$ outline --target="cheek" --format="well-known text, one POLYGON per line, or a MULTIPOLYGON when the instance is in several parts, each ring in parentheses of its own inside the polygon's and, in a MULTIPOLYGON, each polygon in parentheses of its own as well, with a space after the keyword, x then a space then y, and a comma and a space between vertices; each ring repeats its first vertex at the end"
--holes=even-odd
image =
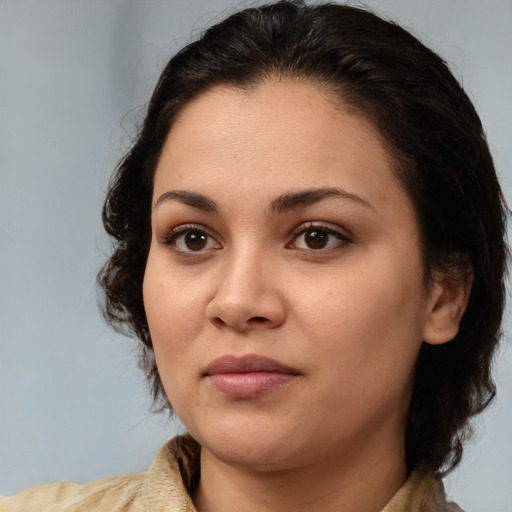
MULTIPOLYGON (((201 282, 185 279, 169 261, 169 256, 158 248, 150 250, 146 267, 143 284, 143 291, 144 305, 153 341, 157 343, 162 339, 168 338, 170 334, 179 331, 182 335, 190 332, 190 327, 197 326, 197 311, 202 305, 204 294, 201 287, 201 282)), ((181 341, 182 336, 173 336, 173 339, 181 341)))
POLYGON ((364 272, 350 273, 348 269, 339 273, 340 277, 310 288, 309 294, 294 293, 297 301, 302 297, 302 303, 297 303, 296 311, 299 316, 313 361, 325 366, 322 371, 328 372, 332 380, 331 384, 352 387, 357 381, 359 389, 377 389, 374 382, 396 380, 402 384, 409 380, 422 340, 425 306, 425 295, 418 272, 399 271, 396 265, 387 265, 382 258, 379 266, 372 265, 364 272))
POLYGON ((191 286, 189 282, 184 282, 176 272, 172 272, 150 254, 144 278, 143 287, 144 305, 158 368, 166 391, 172 378, 194 365, 195 358, 191 358, 191 353, 195 348, 204 324, 204 293, 200 286, 191 286))

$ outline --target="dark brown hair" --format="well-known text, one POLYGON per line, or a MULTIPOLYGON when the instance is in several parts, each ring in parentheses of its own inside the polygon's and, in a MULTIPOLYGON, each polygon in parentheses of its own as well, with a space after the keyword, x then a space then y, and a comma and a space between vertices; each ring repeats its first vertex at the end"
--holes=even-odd
POLYGON ((151 236, 150 217, 153 175, 162 147, 179 110, 200 93, 218 84, 252 88, 268 76, 287 76, 310 81, 335 93, 341 104, 360 112, 374 123, 393 158, 396 174, 414 202, 421 223, 423 256, 427 280, 433 269, 473 268, 474 280, 469 304, 454 341, 435 347, 424 343, 420 351, 406 430, 407 463, 410 470, 419 466, 435 472, 449 471, 461 461, 462 443, 470 432, 470 419, 484 409, 496 393, 490 370, 499 335, 504 303, 504 280, 506 249, 504 238, 505 205, 479 118, 468 97, 440 57, 399 26, 365 10, 329 3, 309 6, 299 1, 285 1, 241 11, 212 27, 172 58, 162 73, 148 107, 147 114, 131 150, 120 163, 113 175, 103 212, 104 227, 114 240, 114 251, 97 278, 105 296, 103 312, 109 323, 119 330, 133 333, 141 340, 142 362, 156 398, 166 401, 154 359, 142 297, 142 284, 151 236))

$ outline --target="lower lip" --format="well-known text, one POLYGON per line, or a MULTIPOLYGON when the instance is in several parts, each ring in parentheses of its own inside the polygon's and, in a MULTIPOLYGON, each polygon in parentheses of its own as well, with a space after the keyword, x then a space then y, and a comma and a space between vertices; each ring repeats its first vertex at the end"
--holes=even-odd
POLYGON ((277 372, 258 371, 258 372, 217 374, 209 375, 208 378, 216 389, 223 394, 233 398, 252 398, 260 396, 282 387, 290 383, 297 376, 292 374, 277 372))

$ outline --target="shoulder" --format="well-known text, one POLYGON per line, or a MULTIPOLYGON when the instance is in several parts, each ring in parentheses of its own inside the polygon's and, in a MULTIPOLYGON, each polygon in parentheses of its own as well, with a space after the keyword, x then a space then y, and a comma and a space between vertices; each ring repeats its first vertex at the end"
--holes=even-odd
POLYGON ((415 471, 410 476, 406 482, 384 509, 380 512, 463 512, 463 510, 456 504, 447 500, 442 480, 437 476, 427 472, 415 471))
POLYGON ((144 482, 144 474, 131 474, 104 478, 82 485, 69 482, 61 482, 33 487, 25 490, 11 497, 4 498, 0 503, 0 512, 23 512, 31 510, 56 512, 65 511, 70 512, 86 510, 108 510, 114 512, 137 512, 146 510, 142 499, 144 482))
POLYGON ((147 472, 103 478, 84 485, 67 482, 61 482, 29 488, 11 497, 0 499, 0 512, 73 512, 98 511, 121 512, 139 512, 151 510, 162 510, 186 512, 196 512, 189 494, 199 478, 199 466, 200 446, 189 436, 177 436, 160 449, 147 472))

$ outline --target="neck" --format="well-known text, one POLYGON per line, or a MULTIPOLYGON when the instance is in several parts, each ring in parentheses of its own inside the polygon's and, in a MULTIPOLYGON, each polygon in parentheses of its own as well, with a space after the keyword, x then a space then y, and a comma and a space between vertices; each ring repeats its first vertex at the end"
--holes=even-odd
POLYGON ((406 478, 405 454, 403 449, 393 450, 386 448, 376 451, 375 446, 367 446, 362 450, 349 450, 344 454, 338 453, 331 457, 327 455, 316 463, 290 469, 271 471, 255 471, 226 464, 218 459, 206 449, 201 450, 201 477, 199 485, 193 498, 198 512, 224 512, 228 510, 242 510, 246 512, 299 512, 316 510, 320 511, 375 512, 380 511, 403 484, 406 478))

